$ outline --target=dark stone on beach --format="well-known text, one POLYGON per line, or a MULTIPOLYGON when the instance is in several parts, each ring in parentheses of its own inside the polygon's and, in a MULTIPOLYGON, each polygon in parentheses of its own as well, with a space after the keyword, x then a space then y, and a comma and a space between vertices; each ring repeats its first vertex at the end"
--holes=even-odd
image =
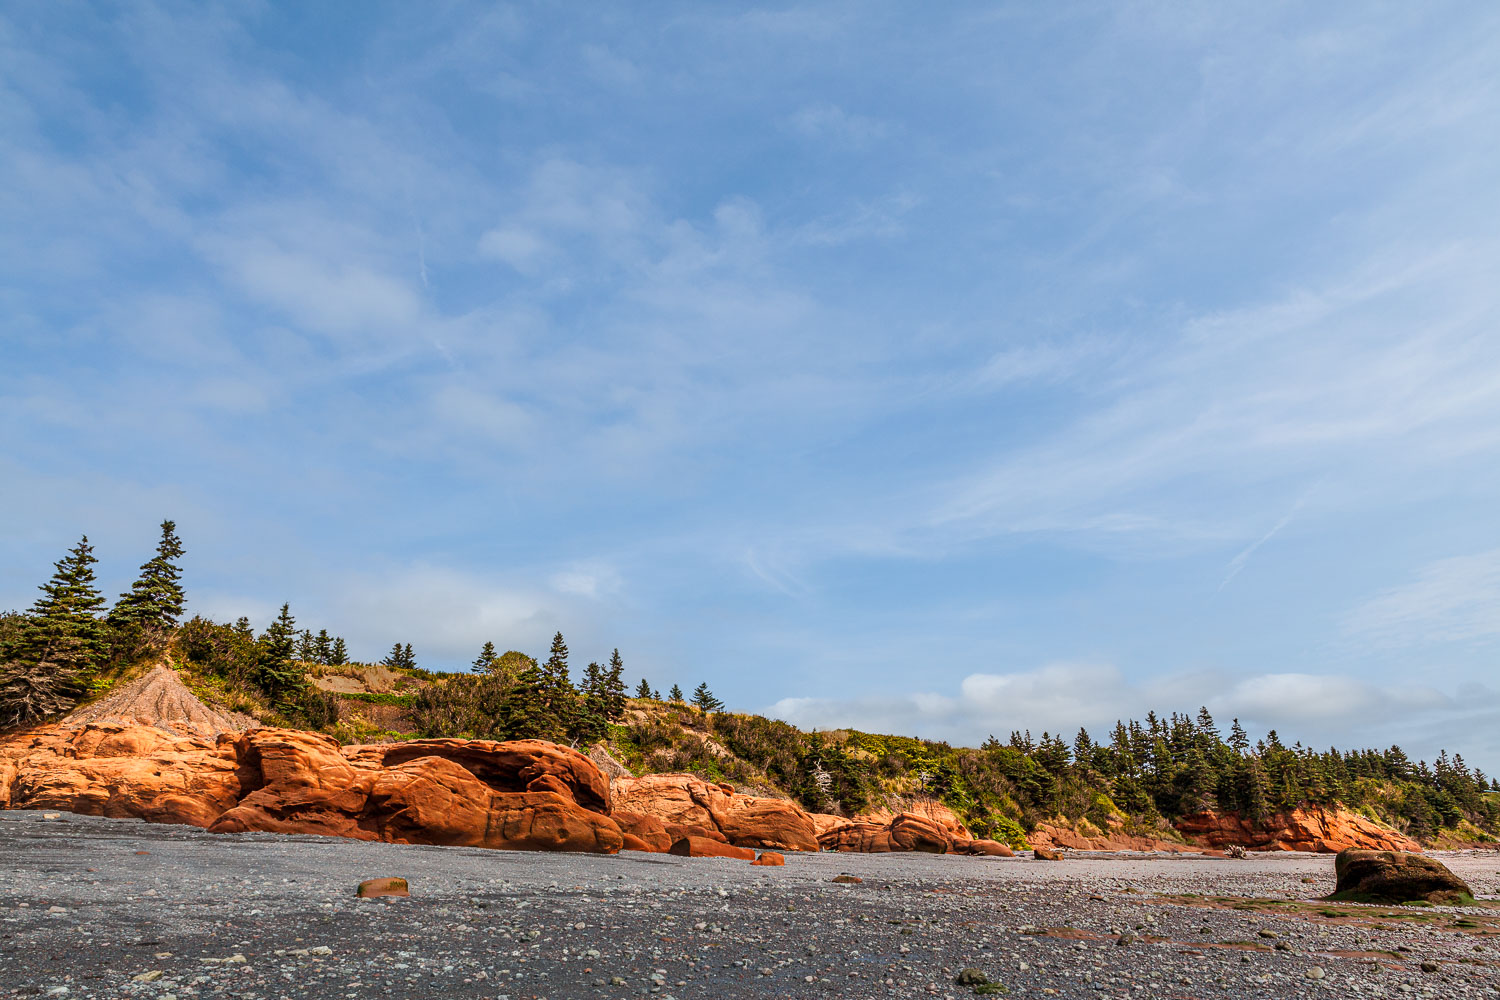
POLYGON ((1439 862, 1423 855, 1399 852, 1346 849, 1338 854, 1335 863, 1337 880, 1335 892, 1328 898, 1332 900, 1394 904, 1417 902, 1440 904, 1459 904, 1473 897, 1470 887, 1439 862))

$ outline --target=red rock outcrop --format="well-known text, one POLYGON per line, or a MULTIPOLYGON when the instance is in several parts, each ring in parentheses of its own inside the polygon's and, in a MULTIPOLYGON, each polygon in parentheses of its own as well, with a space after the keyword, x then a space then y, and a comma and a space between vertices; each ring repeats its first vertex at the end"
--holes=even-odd
POLYGON ((737 794, 728 784, 715 784, 688 774, 666 774, 614 780, 611 791, 615 808, 659 819, 669 833, 675 831, 712 840, 715 832, 728 843, 739 847, 810 851, 819 850, 819 842, 812 818, 793 801, 737 794))
POLYGON ((320 834, 361 839, 529 850, 615 852, 624 844, 620 828, 610 817, 609 787, 594 765, 575 750, 539 741, 422 740, 390 745, 341 747, 332 737, 292 730, 256 729, 236 737, 224 734, 215 741, 175 737, 145 726, 87 725, 82 728, 43 727, 0 742, 0 808, 37 808, 201 826, 215 832, 255 831, 320 834))
POLYGON ((785 859, 783 855, 777 852, 765 851, 760 853, 752 863, 752 865, 759 866, 785 866, 785 859))
POLYGON ((941 830, 950 840, 971 840, 973 835, 949 807, 933 799, 917 799, 898 810, 880 809, 862 813, 856 819, 860 822, 887 824, 891 822, 899 815, 905 814, 919 817, 941 830))
POLYGON ((825 824, 825 832, 818 838, 822 849, 845 852, 878 853, 913 851, 927 853, 947 853, 951 838, 940 828, 925 817, 903 812, 884 824, 856 821, 847 821, 835 825, 825 824))
POLYGON ((1335 853, 1351 847, 1381 851, 1418 852, 1423 849, 1416 842, 1361 815, 1340 808, 1330 809, 1315 806, 1267 816, 1259 823, 1252 823, 1236 815, 1207 812, 1180 818, 1175 825, 1182 834, 1200 844, 1214 848, 1241 845, 1256 851, 1295 851, 1335 853))

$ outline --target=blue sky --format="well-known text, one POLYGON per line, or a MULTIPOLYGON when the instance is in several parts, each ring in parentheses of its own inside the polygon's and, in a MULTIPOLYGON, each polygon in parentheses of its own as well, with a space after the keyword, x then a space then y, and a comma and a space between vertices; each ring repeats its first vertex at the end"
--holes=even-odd
POLYGON ((711 685, 733 708, 966 741, 1199 707, 1319 745, 1400 741, 1421 756, 1445 745, 1500 771, 1500 244, 1500 9, 1477 3, 904 5, 58 4, 11 6, 0 31, 0 606, 26 606, 64 548, 87 531, 112 594, 127 585, 166 515, 180 523, 192 611, 265 621, 282 600, 371 659, 408 640, 426 666, 462 666, 485 640, 536 652, 561 628, 580 664, 620 647, 633 679, 711 685))

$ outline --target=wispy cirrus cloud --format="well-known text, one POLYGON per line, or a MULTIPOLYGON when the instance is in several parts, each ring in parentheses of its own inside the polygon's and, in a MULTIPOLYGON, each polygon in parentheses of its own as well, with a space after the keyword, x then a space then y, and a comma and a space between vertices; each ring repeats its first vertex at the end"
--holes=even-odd
POLYGON ((1345 631, 1357 640, 1383 647, 1412 647, 1446 643, 1493 642, 1500 638, 1500 548, 1437 560, 1421 568, 1413 580, 1388 589, 1354 609, 1344 618, 1345 631))

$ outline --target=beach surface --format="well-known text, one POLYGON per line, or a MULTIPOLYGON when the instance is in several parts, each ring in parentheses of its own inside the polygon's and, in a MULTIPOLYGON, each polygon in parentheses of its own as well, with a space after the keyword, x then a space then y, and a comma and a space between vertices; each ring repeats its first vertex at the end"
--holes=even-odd
POLYGON ((264 834, 212 835, 198 829, 74 815, 0 811, 0 996, 187 998, 570 998, 967 997, 975 990, 954 980, 970 968, 989 980, 988 995, 1083 998, 1500 997, 1500 851, 1436 854, 1473 888, 1482 905, 1471 907, 1382 907, 1323 903, 1334 887, 1333 856, 1280 853, 1237 860, 1196 855, 1071 854, 1059 862, 922 855, 787 854, 785 867, 753 867, 742 861, 625 852, 615 856, 507 852, 264 834), (410 898, 356 899, 357 883, 386 875, 408 879, 410 898))

